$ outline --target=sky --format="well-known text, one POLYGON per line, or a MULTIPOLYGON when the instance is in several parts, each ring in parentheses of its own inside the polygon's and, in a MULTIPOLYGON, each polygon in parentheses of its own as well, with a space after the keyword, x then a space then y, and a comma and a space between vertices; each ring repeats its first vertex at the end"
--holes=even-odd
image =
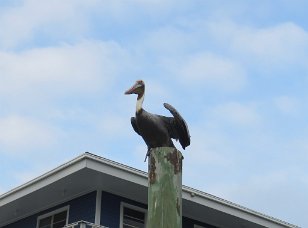
POLYGON ((172 104, 186 120, 191 134, 191 145, 184 150, 183 184, 190 186, 257 211, 302 227, 308 227, 308 123, 307 119, 308 105, 308 2, 303 0, 214 1, 204 0, 132 0, 128 1, 100 0, 55 0, 51 1, 31 0, 0 0, 0 154, 2 162, 0 169, 0 195, 70 160, 87 151, 130 166, 146 171, 148 166, 144 161, 146 146, 130 125, 130 118, 135 112, 136 96, 124 96, 124 92, 140 78, 146 82, 145 109, 150 112, 170 116, 163 106, 164 102, 172 104))

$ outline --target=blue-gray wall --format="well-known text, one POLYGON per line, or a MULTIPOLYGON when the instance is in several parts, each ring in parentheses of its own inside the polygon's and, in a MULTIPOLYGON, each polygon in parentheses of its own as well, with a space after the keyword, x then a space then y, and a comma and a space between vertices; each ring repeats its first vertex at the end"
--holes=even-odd
POLYGON ((67 203, 70 205, 69 215, 69 219, 68 223, 71 223, 82 220, 94 223, 95 221, 96 198, 96 197, 96 191, 90 193, 73 200, 67 203))
POLYGON ((145 205, 129 199, 122 197, 109 193, 103 191, 102 193, 101 212, 102 210, 101 217, 101 225, 111 228, 119 228, 120 222, 120 208, 121 202, 123 202, 140 207, 146 209, 147 209, 147 206, 145 205))
POLYGON ((69 223, 75 222, 81 220, 89 221, 94 223, 95 217, 96 194, 96 191, 89 193, 74 199, 51 208, 35 214, 29 217, 25 218, 13 223, 3 227, 6 228, 36 228, 37 222, 37 217, 40 216, 57 209, 68 205, 70 206, 69 213, 69 223))

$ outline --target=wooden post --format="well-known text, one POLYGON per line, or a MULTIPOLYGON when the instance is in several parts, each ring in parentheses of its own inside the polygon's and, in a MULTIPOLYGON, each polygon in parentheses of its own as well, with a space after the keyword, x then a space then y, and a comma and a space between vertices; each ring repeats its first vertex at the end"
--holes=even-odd
POLYGON ((182 228, 182 161, 183 157, 180 151, 172 147, 160 147, 151 149, 148 164, 148 211, 147 228, 182 228))

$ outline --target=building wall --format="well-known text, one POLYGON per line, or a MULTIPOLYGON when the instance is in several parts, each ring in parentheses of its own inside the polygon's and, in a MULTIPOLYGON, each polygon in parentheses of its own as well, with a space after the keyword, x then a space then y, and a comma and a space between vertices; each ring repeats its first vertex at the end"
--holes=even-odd
POLYGON ((68 202, 70 206, 69 215, 69 219, 68 223, 71 223, 82 220, 94 223, 95 221, 96 198, 96 197, 96 191, 92 192, 75 199, 68 202))
POLYGON ((23 228, 21 227, 30 228, 35 228, 36 226, 37 220, 36 222, 36 217, 32 216, 29 217, 24 219, 23 219, 13 223, 3 227, 6 228, 23 228))
POLYGON ((120 208, 121 202, 123 202, 136 206, 146 209, 147 209, 147 206, 141 203, 122 197, 109 193, 103 191, 102 193, 101 212, 101 225, 111 228, 119 228, 120 224, 120 208))
POLYGON ((94 223, 95 217, 96 192, 96 191, 89 193, 69 201, 58 205, 48 209, 35 214, 26 218, 20 220, 11 224, 4 226, 4 228, 36 228, 37 224, 37 217, 53 211, 68 205, 70 206, 69 211, 69 218, 68 223, 72 223, 77 221, 82 220, 88 221, 94 223))

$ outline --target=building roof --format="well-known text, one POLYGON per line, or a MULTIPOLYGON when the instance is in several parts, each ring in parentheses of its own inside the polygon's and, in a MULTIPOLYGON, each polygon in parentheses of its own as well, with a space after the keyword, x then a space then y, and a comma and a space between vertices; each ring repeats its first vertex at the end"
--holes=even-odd
MULTIPOLYGON (((133 168, 99 156, 86 152, 77 157, 42 175, 4 194, 0 195, 0 227, 31 215, 33 214, 94 190, 102 190, 147 204, 147 173, 143 171, 133 168)), ((221 227, 299 227, 297 226, 247 208, 215 196, 183 185, 182 190, 182 197, 183 201, 182 206, 184 216, 199 221, 212 224, 221 227)))

